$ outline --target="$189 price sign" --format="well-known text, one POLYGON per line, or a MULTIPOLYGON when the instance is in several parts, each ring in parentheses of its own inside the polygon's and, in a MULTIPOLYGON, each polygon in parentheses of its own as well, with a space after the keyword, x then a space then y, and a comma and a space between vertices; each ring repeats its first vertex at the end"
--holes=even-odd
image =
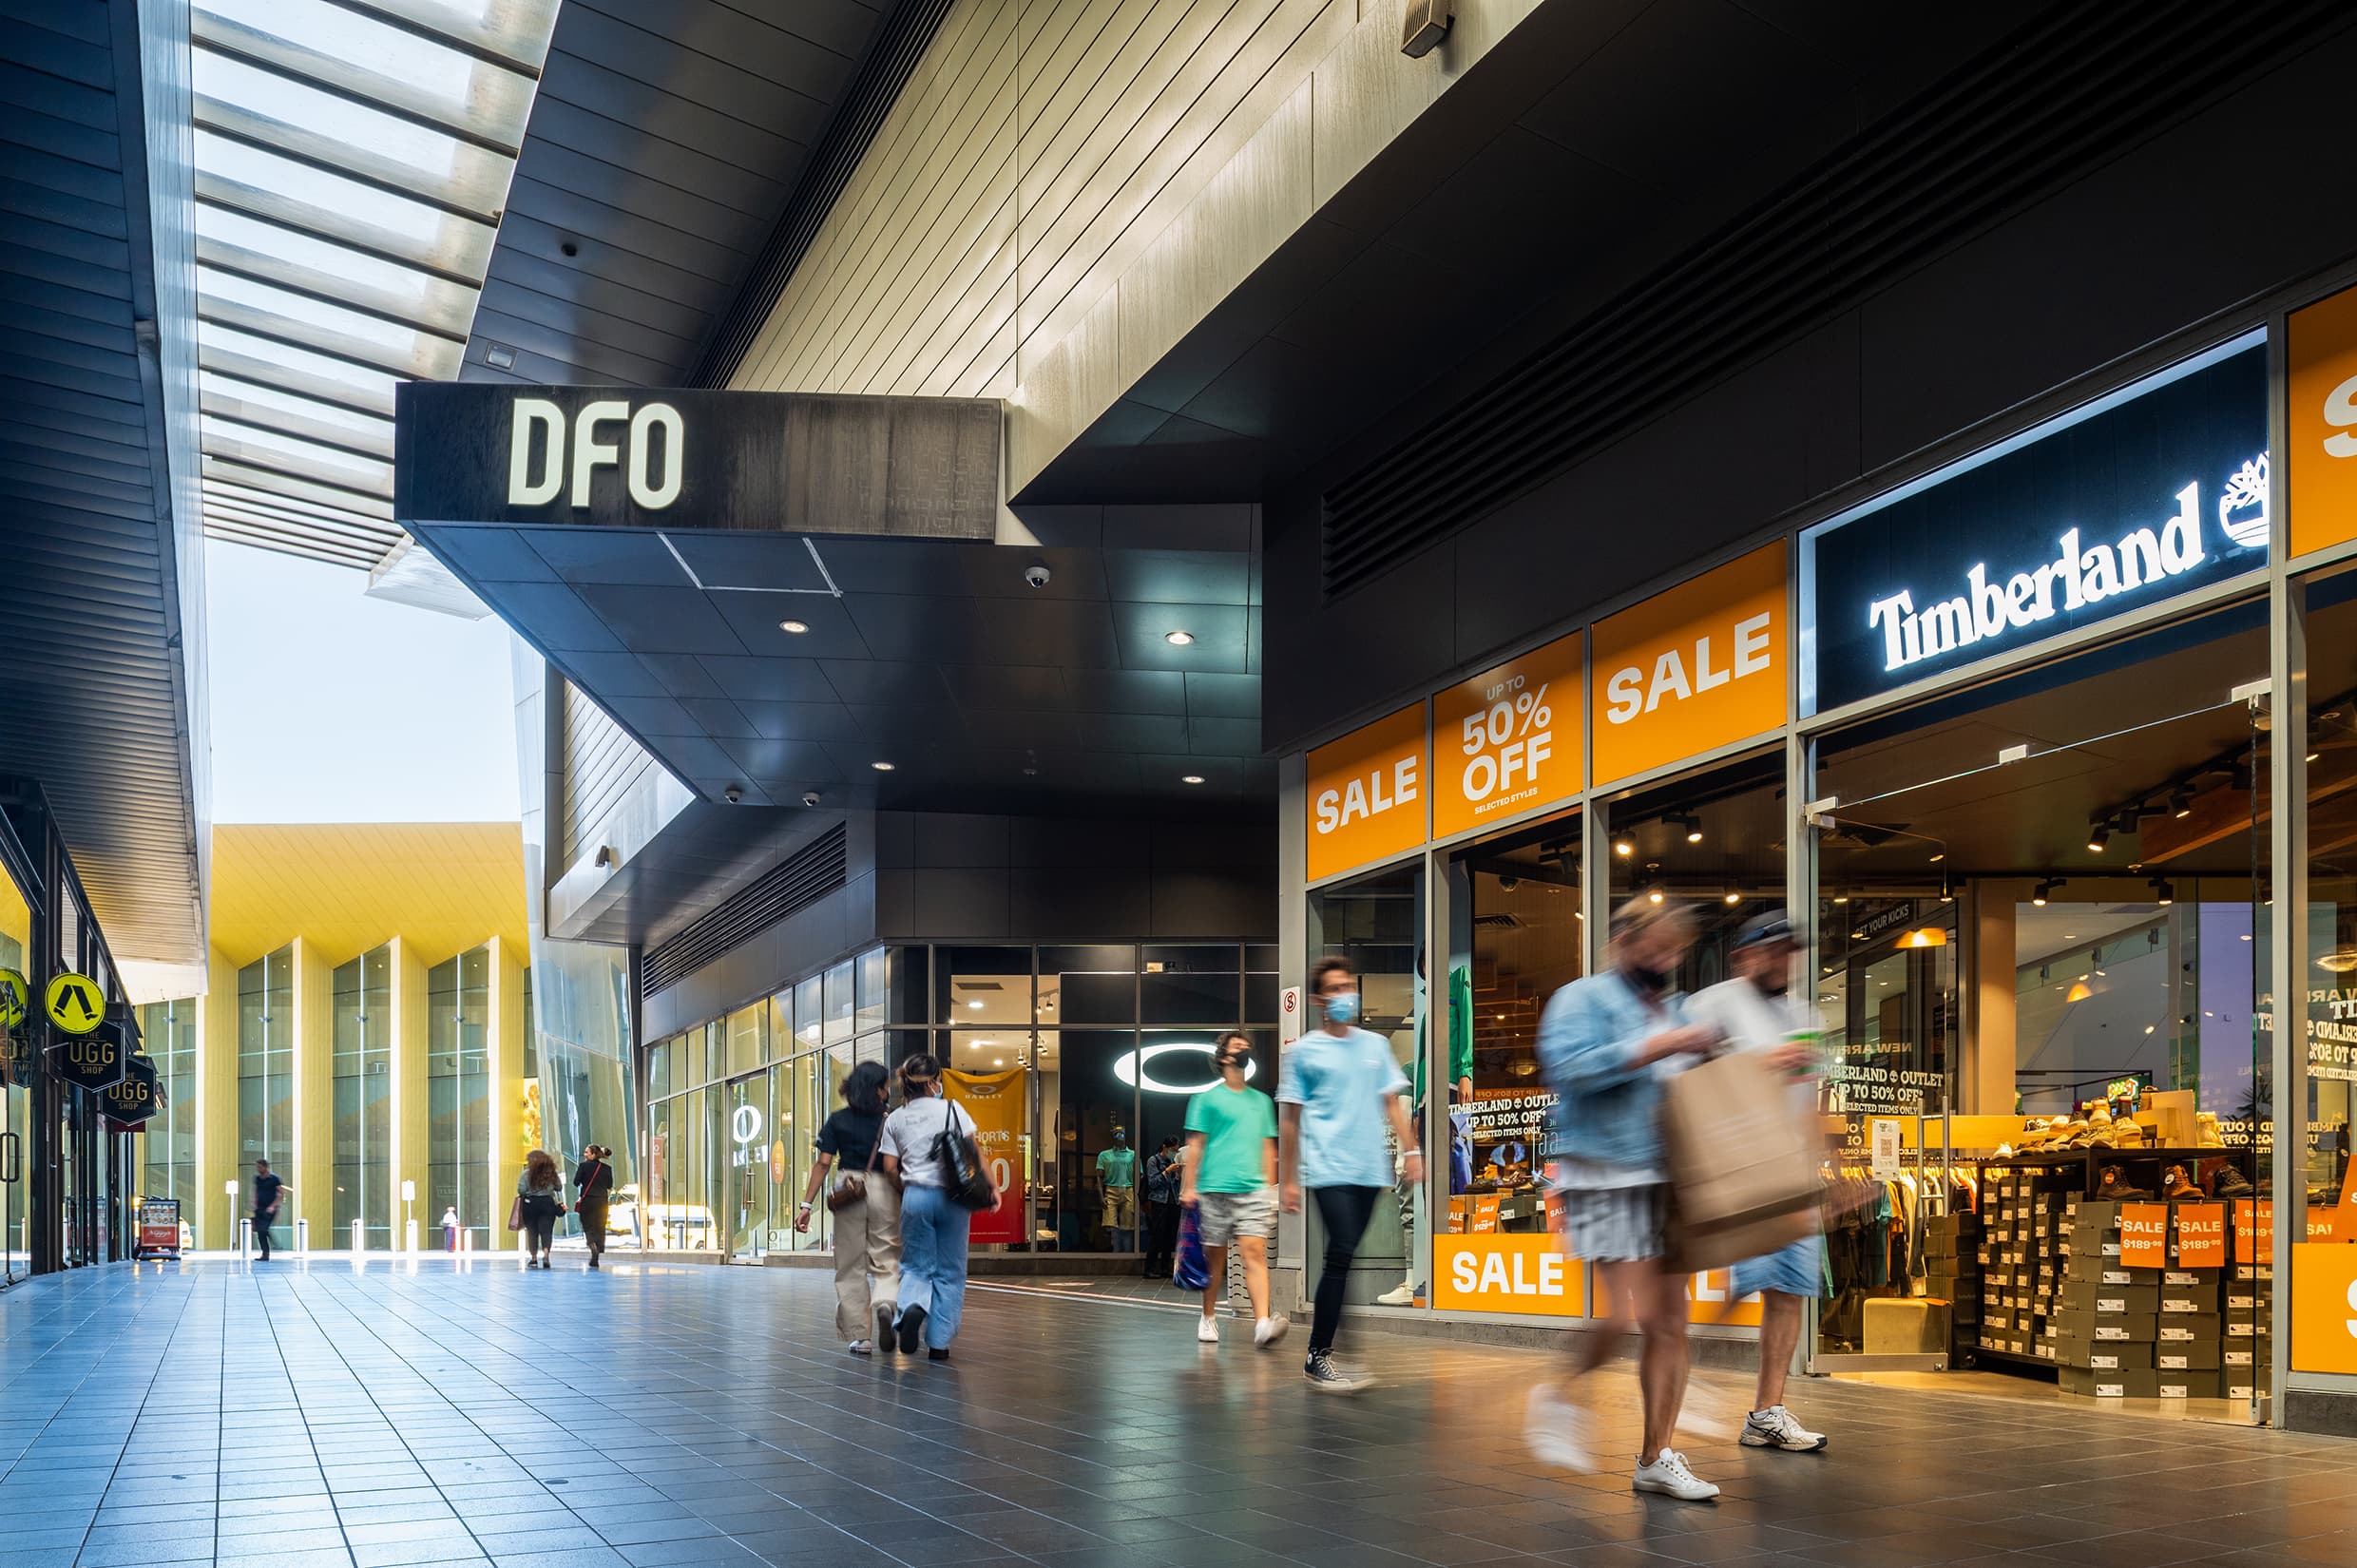
POLYGON ((1565 798, 1578 792, 1582 777, 1579 716, 1583 640, 1576 633, 1437 695, 1434 715, 1435 768, 1434 832, 1441 837, 1565 798))

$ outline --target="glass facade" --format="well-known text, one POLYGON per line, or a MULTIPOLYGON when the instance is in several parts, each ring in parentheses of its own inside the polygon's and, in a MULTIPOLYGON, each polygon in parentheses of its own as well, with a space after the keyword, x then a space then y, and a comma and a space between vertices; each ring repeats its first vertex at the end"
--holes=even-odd
POLYGON ((445 1214, 454 1210, 465 1245, 479 1250, 495 1246, 494 1222, 504 1230, 507 1206, 493 1201, 493 1188, 501 1181, 490 1145, 491 1081, 489 1046, 490 950, 486 945, 456 956, 429 969, 427 994, 428 1179, 420 1223, 439 1227, 445 1214))
POLYGON ((1186 1095, 1210 1078, 1209 1050, 1221 1029, 1243 1027, 1262 1046, 1257 1077, 1273 1086, 1278 991, 1274 947, 1211 943, 1159 946, 898 946, 875 948, 785 985, 765 1002, 647 1045, 647 1201, 634 1216, 651 1247, 729 1251, 740 1256, 832 1247, 826 1209, 817 1205, 808 1233, 795 1233, 793 1219, 815 1157, 815 1131, 840 1103, 839 1086, 856 1061, 896 1062, 921 1051, 944 1058, 951 1093, 974 1117, 1007 1199, 974 1222, 975 1246, 1086 1252, 1135 1252, 1143 1230, 1133 1154, 1179 1135, 1186 1095))
POLYGON ((393 950, 389 944, 335 968, 331 990, 333 1158, 332 1246, 382 1250, 396 1246, 392 1155, 394 1097, 392 987, 393 950))
POLYGON ((141 1163, 139 1195, 170 1198, 181 1203, 181 1217, 198 1248, 209 1244, 203 1234, 197 1161, 199 1020, 194 999, 141 1005, 137 1017, 144 1052, 156 1068, 163 1108, 142 1127, 136 1146, 141 1163))
POLYGON ((295 1080, 297 1035, 294 948, 291 944, 240 969, 238 980, 239 1175, 245 1180, 255 1160, 266 1158, 282 1176, 293 1180, 296 1092, 295 1080))

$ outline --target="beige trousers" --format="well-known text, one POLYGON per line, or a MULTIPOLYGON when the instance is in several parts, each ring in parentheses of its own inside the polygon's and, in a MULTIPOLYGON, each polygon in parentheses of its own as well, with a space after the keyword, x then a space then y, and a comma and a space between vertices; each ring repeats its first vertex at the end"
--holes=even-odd
POLYGON ((876 1306, 892 1306, 897 1302, 900 1262, 900 1195, 879 1171, 867 1175, 865 1198, 832 1213, 834 1272, 837 1297, 836 1327, 845 1341, 870 1338, 873 1334, 872 1312, 876 1306))

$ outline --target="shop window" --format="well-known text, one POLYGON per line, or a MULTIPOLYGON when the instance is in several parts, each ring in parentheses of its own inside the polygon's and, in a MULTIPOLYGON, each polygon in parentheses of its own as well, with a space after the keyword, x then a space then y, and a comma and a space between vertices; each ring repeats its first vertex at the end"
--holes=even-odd
MULTIPOLYGON (((1425 1147, 1446 1153, 1449 1209, 1438 1229, 1451 1233, 1534 1233, 1546 1229, 1543 1191, 1552 1095, 1541 1071, 1536 1042, 1539 1017, 1554 993, 1584 973, 1584 916, 1581 905, 1581 834, 1577 813, 1485 839, 1458 852, 1452 863, 1451 950, 1443 974, 1419 976, 1441 1027, 1443 1136, 1424 1135, 1425 1147)), ((1417 1100, 1428 1125, 1437 1100, 1427 1086, 1417 1100)))
POLYGON ((1244 1017, 1250 1023, 1275 1024, 1280 1022, 1281 991, 1279 950, 1274 944, 1247 945, 1244 950, 1244 1017))
POLYGON ((795 1049, 798 1051, 814 1048, 822 1043, 821 977, 814 975, 801 981, 794 987, 792 1007, 794 1025, 795 1049))
POLYGON ((653 1044, 648 1048, 646 1068, 647 1093, 650 1100, 667 1099, 673 1091, 673 1067, 677 1047, 677 1036, 653 1044))
POLYGON ((1042 1224, 1055 1233, 1058 1249, 1069 1252, 1132 1251, 1136 1238, 1134 1176, 1124 1188, 1118 1179, 1123 1168, 1122 1151, 1134 1154, 1138 1133, 1136 1078, 1138 1037, 1133 1029, 1065 1028, 1038 1032, 1044 1108, 1053 1091, 1055 1149, 1042 1224))
MULTIPOLYGON (((1357 973, 1362 998, 1360 1027, 1387 1038, 1404 1075, 1414 1080, 1427 1003, 1417 979, 1417 963, 1425 928, 1425 893, 1421 866, 1409 865, 1375 871, 1312 893, 1311 960, 1329 953, 1347 959, 1357 973)), ((1378 1202, 1358 1253, 1361 1266, 1381 1270, 1397 1263, 1404 1273, 1416 1273, 1419 1215, 1411 1203, 1378 1202)), ((1313 1222, 1308 1252, 1314 1269, 1324 1248, 1313 1222)), ((1304 1029, 1318 1025, 1313 1011, 1303 1019, 1304 1029)))
POLYGON ((365 1249, 389 1249, 394 1246, 392 1152, 393 1077, 392 948, 386 945, 336 967, 331 978, 334 1235, 324 1245, 350 1246, 354 1224, 357 1221, 365 1249))
POLYGON ((1034 1022, 1033 950, 1026 947, 946 947, 935 949, 936 1018, 958 1027, 1027 1027, 1034 1022))
POLYGON ((830 1045, 847 1042, 854 1033, 854 965, 847 961, 828 969, 824 974, 823 992, 822 1042, 830 1045))
MULTIPOLYGON (((201 1199, 196 1168, 198 1004, 192 999, 142 1005, 137 1012, 143 1044, 158 1074, 163 1107, 144 1124, 138 1138, 143 1166, 140 1196, 172 1197, 180 1202, 182 1221, 200 1238, 194 1245, 204 1246, 201 1199)), ((0 966, 20 967, 21 954, 9 954, 0 941, 0 966)), ((16 1245, 12 1234, 3 1246, 16 1245)), ((12 1120, 8 1130, 18 1130, 12 1120)))
POLYGON ((758 1071, 768 1054, 767 1028, 767 1008, 761 1004, 737 1010, 726 1019, 726 1076, 734 1078, 758 1071))
POLYGON ((265 1159, 291 1182, 294 1176, 296 1023, 294 995, 294 950, 289 945, 240 969, 238 984, 239 1031, 239 1158, 241 1179, 256 1159, 265 1159))
POLYGON ((1147 946, 1140 951, 1140 1022, 1146 1024, 1233 1025, 1241 1020, 1239 948, 1225 945, 1147 946))
POLYGON ((1139 1018, 1139 967, 1136 948, 1125 945, 1045 946, 1039 950, 1039 981, 1036 1012, 1043 1027, 1062 1023, 1076 1025, 1129 1025, 1139 1018))
POLYGON ((775 1126, 771 1074, 759 1074, 733 1080, 715 1092, 720 1106, 720 1149, 729 1234, 727 1244, 732 1254, 745 1260, 757 1259, 768 1250, 770 1203, 769 1147, 779 1129, 775 1126))

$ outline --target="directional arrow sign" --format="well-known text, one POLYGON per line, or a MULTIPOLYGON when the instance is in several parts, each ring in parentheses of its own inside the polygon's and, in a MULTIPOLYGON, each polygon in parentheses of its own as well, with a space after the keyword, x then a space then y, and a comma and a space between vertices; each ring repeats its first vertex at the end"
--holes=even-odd
POLYGON ((118 1029, 104 1029, 77 1038, 70 1038, 51 1049, 51 1070, 70 1085, 92 1091, 104 1091, 118 1081, 126 1071, 126 1057, 118 1029))
POLYGON ((116 1122, 137 1125, 155 1116, 161 1107, 157 1087, 159 1075, 151 1061, 144 1057, 131 1057, 121 1079, 100 1094, 103 1111, 116 1122))
POLYGON ((59 973, 49 982, 45 993, 46 1011, 52 1023, 63 1032, 76 1036, 86 1035, 96 1029, 105 1017, 105 1000, 103 991, 93 980, 82 974, 69 971, 59 973))
POLYGON ((0 968, 0 1026, 13 1030, 21 1025, 25 1020, 29 1003, 29 984, 22 972, 12 968, 0 968))

